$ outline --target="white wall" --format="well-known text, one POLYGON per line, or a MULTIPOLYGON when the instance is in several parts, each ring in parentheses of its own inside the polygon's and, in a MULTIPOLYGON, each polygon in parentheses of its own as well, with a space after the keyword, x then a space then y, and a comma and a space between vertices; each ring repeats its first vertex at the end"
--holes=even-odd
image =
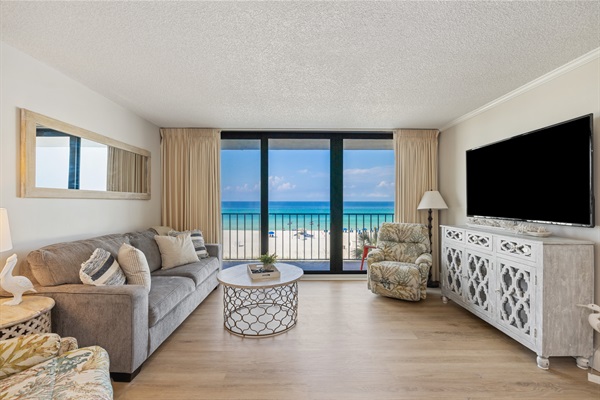
POLYGON ((0 269, 9 255, 15 252, 22 263, 29 251, 47 244, 110 233, 124 232, 146 228, 160 223, 160 141, 159 128, 88 88, 29 56, 5 44, 0 41, 0 159, 0 207, 8 209, 13 247, 13 251, 0 254, 0 269), (24 108, 147 150, 151 152, 151 200, 49 199, 19 197, 19 177, 20 125, 19 108, 24 108))
MULTIPOLYGON (((552 78, 519 94, 484 111, 441 132, 439 150, 439 182, 440 191, 450 208, 439 213, 441 224, 459 225, 467 222, 466 211, 465 150, 550 125, 589 113, 594 113, 594 185, 597 199, 600 179, 600 160, 597 155, 600 154, 600 60, 595 56, 573 69, 563 68, 567 72, 551 74, 552 78)), ((600 208, 596 200, 596 228, 567 227, 548 225, 543 226, 559 236, 595 241, 595 303, 600 304, 600 208)), ((559 207, 561 199, 548 199, 559 207)), ((600 339, 600 335, 596 335, 596 344, 600 339)))

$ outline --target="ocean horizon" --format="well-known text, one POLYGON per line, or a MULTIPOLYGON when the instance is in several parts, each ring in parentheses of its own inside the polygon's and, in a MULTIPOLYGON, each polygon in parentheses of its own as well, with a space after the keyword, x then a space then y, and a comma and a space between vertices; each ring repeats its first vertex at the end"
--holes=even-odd
MULTIPOLYGON (((296 230, 301 229, 326 231, 330 229, 330 201, 324 201, 302 202, 298 201, 274 201, 269 203, 269 230, 296 230)), ((349 201, 344 203, 344 228, 348 230, 371 229, 379 226, 381 222, 393 221, 394 202, 370 201, 349 201)), ((223 230, 235 229, 252 230, 260 230, 260 201, 222 201, 223 230)))

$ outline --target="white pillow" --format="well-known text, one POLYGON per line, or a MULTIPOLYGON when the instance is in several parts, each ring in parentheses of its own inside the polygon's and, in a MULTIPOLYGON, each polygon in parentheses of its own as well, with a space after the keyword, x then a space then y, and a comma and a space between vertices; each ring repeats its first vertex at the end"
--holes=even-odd
POLYGON ((203 236, 202 231, 198 229, 188 231, 180 232, 172 230, 168 232, 168 236, 176 236, 183 233, 190 233, 192 242, 199 259, 208 258, 209 256, 206 248, 205 243, 203 236))
POLYGON ((154 237, 158 245, 161 254, 162 264, 162 269, 168 269, 193 262, 197 262, 199 260, 192 242, 190 233, 183 233, 175 237, 167 236, 161 236, 157 235, 154 237))
POLYGON ((127 279, 127 284, 142 285, 146 287, 149 291, 151 287, 151 280, 150 269, 146 257, 142 251, 126 243, 123 243, 118 252, 118 261, 127 279))
POLYGON ((85 284, 98 286, 113 285, 124 285, 126 281, 126 277, 114 257, 106 250, 98 247, 92 254, 92 256, 85 262, 81 264, 81 268, 79 274, 81 281, 85 284))

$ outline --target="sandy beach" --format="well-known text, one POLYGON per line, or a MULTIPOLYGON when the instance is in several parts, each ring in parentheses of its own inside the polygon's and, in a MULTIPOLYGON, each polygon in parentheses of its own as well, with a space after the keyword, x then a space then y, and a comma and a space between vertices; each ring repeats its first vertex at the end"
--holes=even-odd
MULTIPOLYGON (((324 231, 308 230, 303 235, 302 231, 276 230, 269 237, 269 253, 276 253, 280 261, 289 260, 318 259, 325 260, 329 259, 330 251, 330 234, 324 231)), ((230 259, 249 260, 258 258, 260 254, 260 231, 223 230, 223 253, 224 259, 230 259)), ((355 255, 357 246, 362 250, 362 243, 358 238, 358 232, 343 232, 344 254, 344 259, 361 259, 355 255)))

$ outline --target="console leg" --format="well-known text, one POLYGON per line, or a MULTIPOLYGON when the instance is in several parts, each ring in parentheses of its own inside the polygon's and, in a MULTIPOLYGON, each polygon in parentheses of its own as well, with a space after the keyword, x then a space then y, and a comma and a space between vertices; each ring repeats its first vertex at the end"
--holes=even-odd
POLYGON ((537 360, 537 366, 542 369, 547 370, 549 369, 549 360, 547 357, 537 356, 536 362, 537 360))
POLYGON ((587 370, 590 364, 589 362, 589 358, 578 356, 580 357, 576 357, 576 366, 582 369, 586 369, 587 370))
POLYGON ((446 296, 442 296, 441 298, 443 303, 446 304, 447 304, 448 300, 448 299, 446 296))

